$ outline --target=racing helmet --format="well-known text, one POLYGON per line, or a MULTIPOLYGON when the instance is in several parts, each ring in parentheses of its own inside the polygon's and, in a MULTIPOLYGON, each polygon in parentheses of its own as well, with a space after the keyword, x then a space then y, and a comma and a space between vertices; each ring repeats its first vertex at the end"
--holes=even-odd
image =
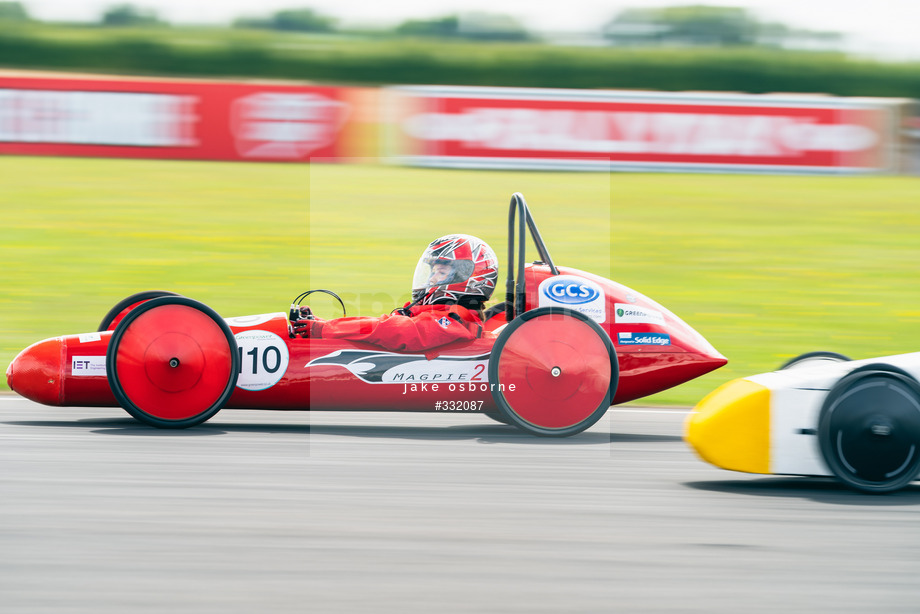
POLYGON ((498 259, 487 243, 473 236, 461 234, 453 234, 441 237, 430 243, 423 253, 417 265, 413 279, 412 292, 413 302, 424 305, 444 303, 457 303, 477 309, 490 298, 498 280, 498 259))

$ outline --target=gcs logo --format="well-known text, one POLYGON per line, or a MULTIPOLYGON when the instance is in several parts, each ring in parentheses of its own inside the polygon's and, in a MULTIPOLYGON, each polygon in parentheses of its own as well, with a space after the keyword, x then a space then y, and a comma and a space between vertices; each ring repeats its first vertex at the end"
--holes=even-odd
POLYGON ((598 298, 599 294, 598 290, 587 284, 574 279, 566 279, 553 282, 544 287, 543 291, 545 296, 554 302, 559 303, 573 305, 583 304, 591 302, 598 298))

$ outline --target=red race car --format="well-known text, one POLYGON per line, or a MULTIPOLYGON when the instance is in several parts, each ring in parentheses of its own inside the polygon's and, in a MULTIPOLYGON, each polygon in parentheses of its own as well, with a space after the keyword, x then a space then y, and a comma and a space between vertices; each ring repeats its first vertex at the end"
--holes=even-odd
POLYGON ((554 265, 522 195, 513 195, 509 215, 508 274, 506 304, 487 313, 477 338, 457 340, 426 351, 391 351, 369 342, 309 335, 311 315, 298 304, 309 292, 297 298, 289 311, 225 319, 204 304, 167 292, 146 292, 126 298, 111 310, 96 332, 55 337, 25 348, 6 369, 9 388, 38 403, 65 406, 120 406, 143 423, 162 428, 183 428, 203 423, 224 407, 293 410, 478 411, 539 436, 568 436, 582 431, 598 421, 610 406, 659 392, 714 370, 728 362, 700 334, 658 303, 627 287, 594 274, 554 265), (525 237, 529 229, 540 260, 525 264, 525 237))

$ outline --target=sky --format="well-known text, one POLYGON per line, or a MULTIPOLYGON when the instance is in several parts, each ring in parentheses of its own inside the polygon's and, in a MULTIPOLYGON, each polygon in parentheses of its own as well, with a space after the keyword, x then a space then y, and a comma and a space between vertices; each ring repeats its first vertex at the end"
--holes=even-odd
POLYGON ((410 18, 428 18, 472 11, 506 14, 515 17, 528 29, 540 32, 573 33, 594 31, 624 8, 702 4, 746 7, 764 21, 778 21, 791 26, 814 30, 835 31, 845 34, 850 49, 862 53, 900 59, 920 59, 920 0, 590 0, 569 0, 541 3, 531 0, 394 0, 374 2, 367 0, 20 0, 32 16, 45 20, 96 21, 107 7, 126 2, 155 10, 160 17, 174 23, 226 23, 239 16, 266 16, 279 9, 307 7, 336 18, 344 25, 375 24, 391 25, 410 18))

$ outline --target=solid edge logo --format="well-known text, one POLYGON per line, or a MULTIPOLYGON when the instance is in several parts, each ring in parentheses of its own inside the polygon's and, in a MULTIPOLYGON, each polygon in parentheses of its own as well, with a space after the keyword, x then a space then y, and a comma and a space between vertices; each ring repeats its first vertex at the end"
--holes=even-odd
POLYGON ((642 345, 665 346, 671 346, 670 335, 662 333, 645 333, 619 332, 617 338, 618 345, 642 345))

